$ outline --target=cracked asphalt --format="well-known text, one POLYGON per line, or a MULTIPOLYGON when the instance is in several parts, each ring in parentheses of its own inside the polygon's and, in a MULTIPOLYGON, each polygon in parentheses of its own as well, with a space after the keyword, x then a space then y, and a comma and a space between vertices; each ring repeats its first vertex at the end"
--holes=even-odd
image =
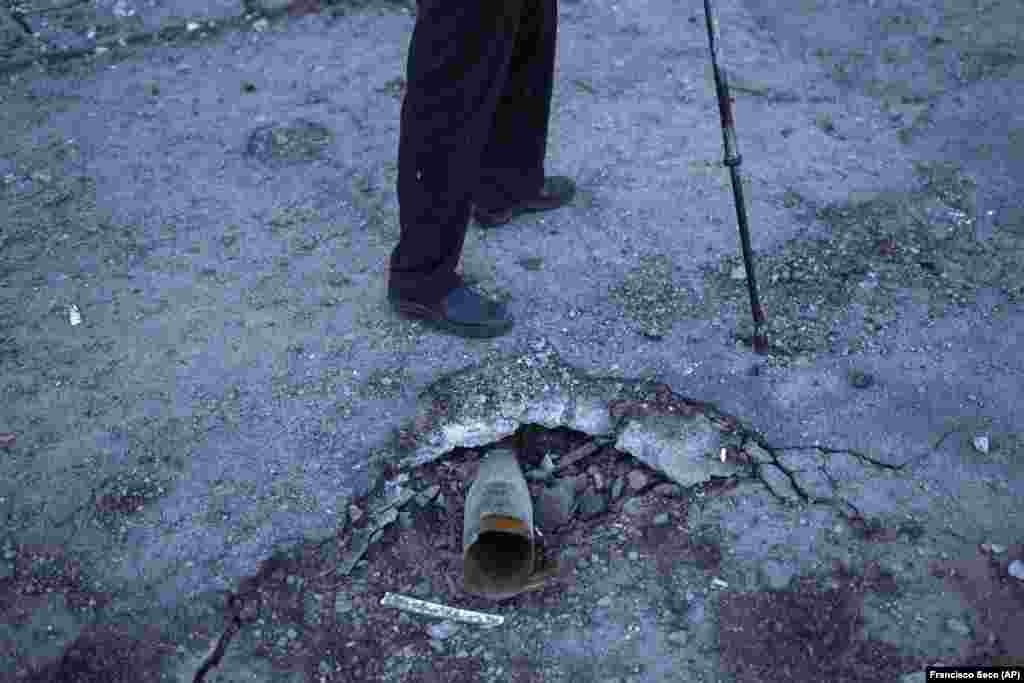
POLYGON ((518 324, 509 336, 483 342, 446 337, 394 316, 385 302, 387 257, 398 235, 395 178, 405 59, 416 7, 386 2, 50 3, 0 2, 0 598, 0 679, 19 681, 660 681, 923 680, 926 665, 1024 665, 1024 442, 1022 117, 1015 99, 1023 78, 1020 4, 1009 1, 881 3, 728 1, 715 4, 734 103, 748 213, 772 353, 755 355, 731 195, 701 8, 662 0, 562 1, 548 172, 574 176, 580 189, 574 205, 487 232, 471 225, 462 261, 463 277, 508 305, 518 324), (545 567, 538 589, 497 604, 460 591, 462 500, 481 454, 500 446, 517 448, 544 526, 545 567), (429 619, 380 606, 385 591, 505 616, 497 631, 429 619))

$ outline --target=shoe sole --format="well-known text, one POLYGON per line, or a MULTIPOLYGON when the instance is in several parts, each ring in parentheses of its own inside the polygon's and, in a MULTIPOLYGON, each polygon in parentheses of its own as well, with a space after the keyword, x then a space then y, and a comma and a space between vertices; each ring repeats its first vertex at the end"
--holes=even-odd
POLYGON ((437 329, 463 337, 476 338, 490 338, 499 336, 508 332, 513 326, 513 320, 506 320, 483 325, 473 325, 453 322, 444 318, 441 314, 425 305, 412 302, 391 300, 391 305, 394 310, 405 317, 423 322, 437 329))

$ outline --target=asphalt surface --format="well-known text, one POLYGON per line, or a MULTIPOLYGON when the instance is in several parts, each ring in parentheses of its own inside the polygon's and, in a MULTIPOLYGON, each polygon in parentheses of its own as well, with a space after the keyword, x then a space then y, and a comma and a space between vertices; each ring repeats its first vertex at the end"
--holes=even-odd
MULTIPOLYGON (((0 9, 0 676, 6 680, 286 680, 238 637, 228 658, 213 655, 249 626, 232 596, 263 575, 270 558, 304 552, 346 528, 346 509, 377 486, 395 462, 410 474, 457 448, 487 447, 527 423, 607 433, 608 423, 549 407, 596 377, 653 380, 742 422, 744 433, 770 449, 736 500, 779 517, 751 532, 750 514, 734 504, 701 513, 717 527, 738 572, 780 555, 808 573, 821 557, 819 534, 855 517, 898 528, 898 520, 917 519, 915 544, 945 559, 992 558, 986 599, 939 588, 922 635, 875 617, 868 626, 909 652, 961 661, 972 652, 1017 654, 1022 585, 1024 175, 1023 121, 1015 98, 1024 79, 1018 3, 727 2, 717 8, 732 85, 754 247, 774 352, 765 357, 742 343, 750 323, 701 9, 660 0, 598 5, 563 1, 548 171, 576 178, 580 194, 573 206, 492 231, 470 228, 462 272, 480 288, 507 302, 518 326, 508 336, 483 343, 441 335, 398 318, 387 308, 386 259, 397 238, 397 201, 393 190, 406 51, 416 8, 394 4, 4 3, 0 9), (493 368, 552 349, 568 370, 520 387, 533 407, 511 410, 493 368), (480 407, 445 413, 432 432, 414 431, 412 451, 395 436, 442 403, 480 407), (811 511, 788 517, 774 507, 788 497, 811 511), (824 453, 857 453, 854 464, 822 464, 824 453), (461 376, 473 389, 459 400, 452 391, 461 376), (147 643, 129 666, 133 636, 147 643)), ((651 667, 622 679, 671 680, 676 655, 651 649, 651 667)), ((930 602, 926 566, 899 576, 915 609, 930 602)), ((620 437, 618 447, 658 469, 641 453, 653 427, 620 437)), ((702 650, 706 680, 746 680, 702 650)), ((347 680, 333 664, 293 680, 347 680)), ((917 549, 894 542, 873 553, 910 559, 917 549)), ((482 663, 478 680, 503 680, 497 663, 482 663)))

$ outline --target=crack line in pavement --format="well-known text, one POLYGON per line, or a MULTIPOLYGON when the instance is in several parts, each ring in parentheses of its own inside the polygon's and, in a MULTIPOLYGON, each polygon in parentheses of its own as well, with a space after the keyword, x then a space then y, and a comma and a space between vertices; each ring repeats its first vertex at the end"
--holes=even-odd
POLYGON ((227 604, 227 609, 229 616, 229 622, 213 649, 200 666, 193 678, 192 683, 205 683, 205 677, 211 670, 220 665, 229 645, 233 639, 247 622, 251 621, 258 609, 254 602, 258 603, 260 599, 258 593, 259 587, 266 573, 267 567, 274 564, 273 558, 264 567, 255 574, 242 580, 242 586, 228 597, 227 604))
POLYGON ((241 628, 241 617, 237 614, 233 614, 229 624, 218 640, 213 650, 205 659, 193 678, 193 683, 204 683, 206 674, 215 667, 219 665, 222 660, 227 648, 231 641, 241 628))

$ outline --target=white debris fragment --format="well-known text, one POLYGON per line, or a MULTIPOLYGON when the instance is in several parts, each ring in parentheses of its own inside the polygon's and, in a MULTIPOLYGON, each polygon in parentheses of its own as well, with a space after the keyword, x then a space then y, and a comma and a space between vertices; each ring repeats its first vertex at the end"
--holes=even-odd
POLYGON ((200 25, 196 22, 190 21, 186 25, 186 30, 189 32, 193 32, 199 29, 200 25))
POLYGON ((71 325, 74 326, 81 324, 82 318, 80 312, 78 308, 74 303, 69 306, 69 320, 71 325))
POLYGON ((504 623, 504 617, 455 608, 387 592, 380 602, 381 606, 387 606, 428 616, 478 625, 485 627, 491 627, 498 626, 504 623))
POLYGON ((979 435, 974 438, 973 441, 974 448, 979 452, 983 454, 989 453, 990 443, 988 435, 979 435))
POLYGON ((1020 560, 1015 560, 1009 564, 1008 569, 1009 575, 1019 580, 1024 581, 1024 563, 1020 560))
POLYGON ((726 461, 726 457, 727 449, 725 448, 721 448, 720 453, 720 458, 721 462, 725 463, 726 461))
POLYGON ((728 588, 728 583, 716 577, 711 580, 712 587, 719 588, 728 588))
POLYGON ((262 32, 266 30, 269 26, 269 22, 265 18, 261 18, 253 23, 252 26, 253 30, 258 32, 262 32))

